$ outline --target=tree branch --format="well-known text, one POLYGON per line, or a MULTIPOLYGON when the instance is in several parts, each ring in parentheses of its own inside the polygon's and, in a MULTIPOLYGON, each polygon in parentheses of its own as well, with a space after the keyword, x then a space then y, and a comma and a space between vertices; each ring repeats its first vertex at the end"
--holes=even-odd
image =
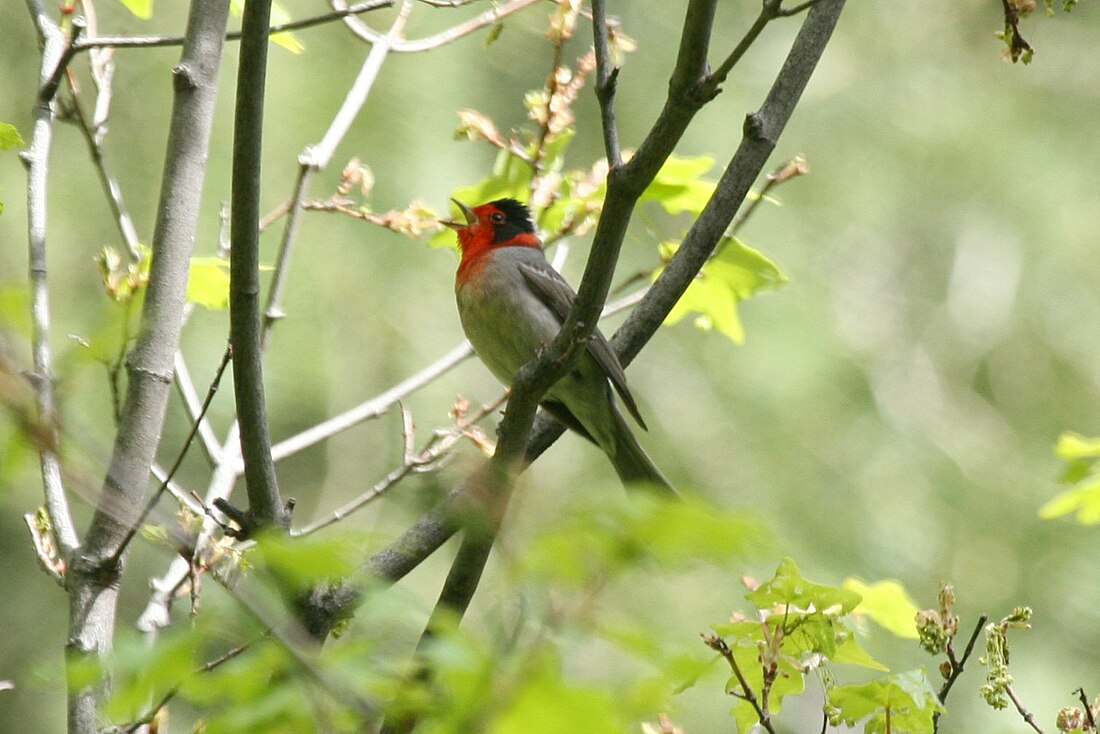
MULTIPOLYGON (((172 376, 173 357, 178 346, 190 259, 197 223, 217 89, 216 83, 228 14, 228 0, 192 3, 181 61, 172 72, 175 92, 160 201, 152 248, 154 253, 138 339, 128 360, 129 386, 102 494, 85 541, 69 572, 71 607, 69 650, 73 656, 102 654, 111 647, 121 564, 105 564, 132 526, 141 505, 162 427, 172 376)), ((70 690, 69 734, 90 734, 98 729, 100 704, 105 693, 102 685, 70 690)))
POLYGON ((614 110, 614 98, 616 90, 619 68, 612 65, 609 48, 608 29, 605 0, 593 0, 592 9, 594 32, 594 45, 597 71, 595 89, 601 113, 601 125, 603 133, 606 158, 611 166, 620 166, 622 161, 618 130, 614 110))
POLYGON ((259 237, 259 190, 263 124, 263 110, 271 0, 246 0, 243 14, 234 134, 231 231, 230 337, 233 353, 234 391, 241 438, 241 447, 249 506, 248 516, 253 526, 241 528, 247 534, 268 526, 289 527, 289 511, 282 503, 272 458, 262 371, 262 331, 260 318, 259 237))
MULTIPOLYGON (((28 266, 32 304, 32 342, 33 374, 31 380, 43 440, 37 443, 46 510, 62 559, 66 560, 80 544, 65 493, 58 450, 59 431, 50 342, 50 308, 46 249, 47 233, 47 216, 48 160, 52 142, 54 111, 50 102, 39 98, 36 104, 30 143, 21 156, 27 171, 28 241, 28 266)), ((47 14, 40 0, 28 0, 28 9, 34 21, 42 46, 40 81, 46 82, 60 63, 65 42, 60 30, 47 14)))
POLYGON ((822 54, 843 8, 844 0, 822 0, 810 10, 781 70, 760 110, 746 117, 741 143, 722 176, 714 193, 667 267, 611 341, 627 365, 656 331, 717 245, 773 149, 822 54))

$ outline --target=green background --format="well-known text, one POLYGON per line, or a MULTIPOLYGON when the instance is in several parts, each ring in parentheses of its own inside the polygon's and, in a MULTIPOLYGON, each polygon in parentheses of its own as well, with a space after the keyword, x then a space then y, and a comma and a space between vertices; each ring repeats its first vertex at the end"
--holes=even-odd
MULTIPOLYGON (((742 305, 747 340, 743 347, 685 324, 661 331, 628 371, 651 429, 642 442, 678 486, 765 518, 777 539, 760 557, 644 581, 652 588, 619 589, 604 604, 634 604, 683 645, 742 605, 741 573, 767 577, 783 554, 794 556, 808 577, 832 585, 849 576, 900 579, 923 606, 932 606, 939 582, 954 581, 966 630, 982 611, 998 618, 1020 603, 1035 607, 1034 631, 1018 636, 1012 661, 1018 690, 1048 728, 1076 686, 1097 692, 1096 529, 1038 519, 1037 508, 1057 491, 1056 437, 1065 429, 1100 434, 1100 258, 1096 257, 1100 16, 1090 3, 1049 20, 1038 13, 1022 27, 1038 53, 1027 68, 1002 60, 998 2, 872 3, 852 1, 773 159, 805 154, 812 174, 779 188, 782 206, 759 209, 741 236, 778 262, 791 283, 742 305)), ((312 213, 304 218, 285 307, 265 369, 276 441, 386 389, 449 350, 462 337, 451 292, 455 256, 351 219, 312 213)), ((370 203, 379 212, 418 198, 443 213, 450 191, 485 177, 495 154, 486 144, 452 140, 458 107, 480 109, 505 130, 525 123, 522 94, 543 84, 552 56, 542 33, 550 6, 540 3, 508 19, 498 41, 486 47, 484 31, 430 53, 395 55, 387 61, 368 103, 311 193, 319 200, 334 191, 344 161, 358 155, 378 178, 370 203)), ((120 246, 81 137, 73 126, 58 124, 51 160, 49 253, 55 352, 77 515, 83 528, 113 440, 105 373, 68 334, 95 335, 107 304, 92 257, 105 245, 120 246)), ((20 515, 42 502, 34 456, 8 447, 0 465, 0 679, 14 679, 17 690, 0 693, 0 730, 60 731, 65 720, 60 675, 67 613, 64 595, 37 568, 20 515)), ((273 49, 270 61, 262 202, 266 212, 289 197, 301 149, 319 140, 369 49, 338 24, 300 32, 304 55, 273 49)), ((144 242, 151 237, 178 49, 116 51, 115 97, 105 148, 144 242)), ((317 517, 374 482, 401 460, 400 420, 393 413, 279 464, 283 492, 298 499, 297 522, 317 517)), ((618 109, 624 146, 639 143, 663 102, 682 12, 679 3, 634 0, 610 4, 638 45, 620 75, 618 109)), ((528 533, 594 492, 620 493, 608 462, 583 442, 567 435, 525 477, 503 548, 520 555, 528 533)), ((677 153, 727 160, 738 143, 743 116, 760 104, 800 22, 790 18, 771 25, 681 141, 677 153)), ((0 153, 0 291, 4 304, 0 348, 20 365, 29 363, 24 313, 26 260, 25 179, 16 152, 0 153)), ((28 138, 39 63, 31 23, 20 2, 4 0, 0 54, 0 117, 28 138)), ((219 205, 228 195, 235 43, 226 58, 196 253, 216 250, 219 205)), ((388 538, 478 459, 466 445, 443 474, 410 480, 350 522, 388 538)), ((496 396, 499 386, 473 359, 407 399, 422 435, 443 424, 456 392, 482 403, 496 396)), ((989 712, 978 700, 976 660, 953 694, 941 732, 1021 731, 1015 714, 989 712)), ((623 276, 656 263, 656 242, 682 233, 688 224, 647 205, 638 211, 619 269, 623 276)), ((211 377, 225 343, 227 313, 197 310, 185 332, 184 348, 200 386, 211 377)), ((178 34, 184 25, 184 3, 162 2, 147 22, 106 1, 97 5, 101 33, 178 34)), ((691 731, 729 730, 729 700, 715 678, 686 694, 673 716, 691 731)), ((578 131, 569 165, 583 168, 602 153, 595 103, 587 88, 577 105, 578 131)), ((131 620, 147 598, 145 578, 165 565, 167 553, 135 553, 123 588, 123 620, 131 620)), ((757 3, 721 2, 711 63, 732 48, 755 14, 757 3)), ((573 671, 606 675, 624 663, 599 647, 563 639, 573 671)), ((402 590, 429 609, 446 567, 446 552, 413 573, 402 590)), ((487 6, 457 10, 416 7, 406 35, 425 36, 487 6)), ((868 648, 899 671, 928 659, 873 628, 868 648)), ((789 731, 817 731, 817 694, 784 709, 789 731)), ((502 612, 491 567, 474 605, 474 626, 502 612)), ((186 433, 178 403, 172 401, 161 456, 167 462, 186 433)), ((180 478, 200 492, 206 473, 196 451, 180 478)), ((588 240, 575 240, 565 275, 576 284, 588 240)), ((211 414, 224 428, 232 400, 227 380, 211 414)), ((321 3, 287 2, 294 18, 321 12, 321 3)), ((583 25, 565 58, 583 54, 590 32, 583 25)), ((279 230, 265 234, 264 257, 272 262, 279 230)), ((8 445, 13 428, 0 416, 0 437, 8 445)), ((367 17, 376 28, 393 15, 386 11, 367 17)))

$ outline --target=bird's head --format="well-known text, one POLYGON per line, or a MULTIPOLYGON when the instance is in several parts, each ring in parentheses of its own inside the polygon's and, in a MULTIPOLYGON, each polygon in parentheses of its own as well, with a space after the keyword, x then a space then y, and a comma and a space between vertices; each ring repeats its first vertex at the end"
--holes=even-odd
POLYGON ((470 207, 456 200, 452 199, 464 216, 466 222, 452 221, 440 221, 443 225, 456 230, 464 261, 494 248, 515 246, 540 247, 531 216, 526 206, 514 199, 504 198, 474 207, 470 207))

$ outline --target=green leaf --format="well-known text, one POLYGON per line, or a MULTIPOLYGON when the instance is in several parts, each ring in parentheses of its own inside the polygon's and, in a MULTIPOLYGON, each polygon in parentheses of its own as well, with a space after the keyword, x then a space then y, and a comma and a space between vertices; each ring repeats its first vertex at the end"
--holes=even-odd
POLYGON ((18 131, 14 126, 8 123, 0 123, 0 151, 15 149, 24 147, 25 143, 18 131))
POLYGON ((879 662, 860 645, 855 636, 849 635, 835 650, 830 659, 834 662, 854 665, 884 672, 889 672, 889 668, 879 662))
POLYGON ((1057 455, 1064 460, 1085 459, 1093 459, 1100 458, 1100 438, 1088 438, 1074 432, 1064 432, 1059 438, 1055 450, 1057 455))
POLYGON ((1076 520, 1080 523, 1086 525, 1100 524, 1100 475, 1086 482, 1082 482, 1073 488, 1063 491, 1047 502, 1039 510, 1039 516, 1043 519, 1052 519, 1076 512, 1076 520))
POLYGON ((349 536, 326 536, 323 540, 314 536, 290 538, 282 534, 272 533, 259 538, 258 549, 263 559, 281 581, 289 581, 294 588, 303 589, 339 577, 349 576, 358 564, 356 560, 363 541, 349 536))
POLYGON ((153 14, 153 0, 119 0, 120 3, 135 16, 144 20, 151 19, 153 14))
POLYGON ((860 595, 862 600, 854 613, 857 616, 865 615, 878 624, 898 637, 909 639, 916 639, 918 635, 914 620, 919 608, 900 583, 891 579, 869 584, 855 577, 850 577, 843 582, 842 587, 860 595))
POLYGON ((792 607, 803 612, 812 610, 836 616, 849 613, 861 602, 860 594, 850 590, 818 584, 804 579, 792 559, 784 558, 781 562, 774 577, 746 595, 746 598, 760 609, 767 609, 779 606, 792 607))
POLYGON ((671 155, 639 200, 646 201, 657 201, 670 214, 677 214, 683 212, 700 213, 716 187, 716 182, 702 178, 703 174, 710 170, 714 164, 714 159, 705 156, 697 157, 683 157, 671 155))
POLYGON ((1055 450, 1057 455, 1067 463, 1059 482, 1073 485, 1044 504, 1039 511, 1039 516, 1044 519, 1051 519, 1076 512, 1076 520, 1082 524, 1091 525, 1100 523, 1100 438, 1089 438, 1073 432, 1065 432, 1059 438, 1055 450))
POLYGON ((862 684, 832 687, 828 693, 828 705, 831 709, 830 721, 834 726, 843 723, 853 728, 861 720, 867 719, 863 731, 875 734, 930 734, 933 730, 933 714, 944 711, 923 669, 885 677, 862 684))
POLYGON ((744 514, 694 501, 671 502, 638 494, 612 502, 605 500, 591 507, 578 507, 561 521, 549 525, 532 543, 517 566, 528 579, 548 579, 560 584, 586 585, 594 579, 625 571, 645 563, 656 563, 666 568, 708 559, 723 562, 751 551, 766 537, 761 525, 744 514))
MULTIPOLYGON (((674 325, 690 314, 696 314, 695 325, 703 330, 716 329, 737 344, 744 343, 744 330, 738 315, 738 303, 765 289, 777 287, 788 281, 775 263, 761 253, 745 245, 736 238, 726 238, 719 246, 718 254, 705 265, 666 318, 665 325, 674 325)), ((679 243, 666 242, 660 247, 667 260, 678 248, 679 243)))
POLYGON ((204 256, 202 257, 193 257, 190 262, 189 277, 187 291, 187 300, 211 310, 223 310, 228 308, 230 277, 228 260, 214 256, 204 256))

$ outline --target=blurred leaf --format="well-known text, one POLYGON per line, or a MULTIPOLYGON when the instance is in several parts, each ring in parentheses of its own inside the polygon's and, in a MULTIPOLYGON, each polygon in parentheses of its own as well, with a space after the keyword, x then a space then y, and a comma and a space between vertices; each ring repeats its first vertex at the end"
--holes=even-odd
POLYGON ((189 277, 187 289, 187 300, 211 310, 223 310, 228 308, 230 277, 228 260, 214 256, 193 257, 190 262, 189 277))
POLYGON ((279 533, 271 533, 258 538, 258 551, 278 579, 290 582, 296 588, 306 588, 334 578, 349 576, 359 564, 358 558, 362 550, 363 540, 349 536, 329 535, 322 538, 315 535, 293 538, 279 533))
POLYGON ((1076 512, 1076 521, 1085 525, 1094 525, 1100 523, 1100 476, 1093 478, 1089 481, 1083 481, 1073 488, 1060 493, 1039 508, 1039 516, 1043 519, 1052 519, 1076 512))
POLYGON ((117 644, 110 661, 112 673, 112 693, 106 710, 111 719, 127 721, 144 712, 150 702, 159 698, 193 675, 198 663, 197 655, 198 637, 185 629, 175 629, 159 634, 154 644, 134 636, 124 636, 117 644))
POLYGON ((522 689, 511 704, 487 730, 493 734, 575 734, 580 731, 590 734, 620 734, 628 729, 628 723, 619 715, 616 701, 609 692, 590 687, 567 686, 551 671, 544 671, 542 675, 526 681, 522 689))
POLYGON ((843 663, 885 672, 889 672, 889 668, 879 662, 864 649, 859 643, 855 636, 848 636, 841 644, 837 646, 830 660, 836 663, 843 663))
POLYGON ((689 212, 696 214, 700 213, 716 188, 716 181, 700 178, 714 166, 714 159, 705 156, 695 157, 683 157, 672 155, 667 160, 642 196, 640 201, 657 201, 670 214, 689 212))
POLYGON ((577 508, 559 522, 547 526, 544 532, 535 538, 520 563, 520 569, 529 578, 550 579, 557 583, 587 584, 595 578, 623 572, 650 562, 667 569, 700 560, 725 562, 748 553, 761 544, 766 535, 760 524, 744 514, 695 500, 671 501, 635 494, 614 502, 605 501, 594 507, 577 508))
POLYGON ((0 320, 5 330, 10 330, 19 335, 28 336, 31 331, 31 306, 30 293, 26 285, 13 283, 0 285, 0 320))
POLYGON ((871 717, 865 724, 864 732, 880 734, 924 734, 934 732, 932 715, 944 709, 936 697, 936 692, 928 681, 924 669, 884 677, 862 684, 832 687, 828 692, 828 705, 830 709, 830 722, 836 725, 843 723, 853 728, 861 720, 871 717))
POLYGON ((1039 516, 1044 519, 1051 519, 1075 512, 1077 522, 1087 525, 1100 524, 1100 438, 1089 438, 1073 432, 1065 432, 1059 437, 1056 447, 1056 454, 1067 463, 1059 482, 1073 486, 1055 496, 1039 509, 1039 516))
POLYGON ((18 131, 14 126, 8 123, 0 123, 0 151, 15 149, 24 147, 25 143, 18 131))
POLYGON ((135 16, 144 20, 151 19, 153 14, 153 0, 119 0, 120 3, 135 16))
MULTIPOLYGON (((689 314, 696 314, 695 325, 704 330, 717 329, 736 344, 744 343, 744 330, 738 315, 738 303, 764 289, 777 287, 788 281, 775 263, 759 252, 745 245, 735 238, 725 238, 715 256, 707 262, 666 318, 665 325, 675 325, 689 314)), ((679 243, 666 242, 661 244, 662 256, 667 261, 679 247, 679 243)))
POLYGON ((920 610, 903 586, 898 581, 888 580, 868 584, 856 577, 850 577, 843 582, 843 588, 853 591, 861 596, 862 600, 854 612, 855 617, 865 615, 898 637, 915 640, 918 636, 914 618, 920 610))

